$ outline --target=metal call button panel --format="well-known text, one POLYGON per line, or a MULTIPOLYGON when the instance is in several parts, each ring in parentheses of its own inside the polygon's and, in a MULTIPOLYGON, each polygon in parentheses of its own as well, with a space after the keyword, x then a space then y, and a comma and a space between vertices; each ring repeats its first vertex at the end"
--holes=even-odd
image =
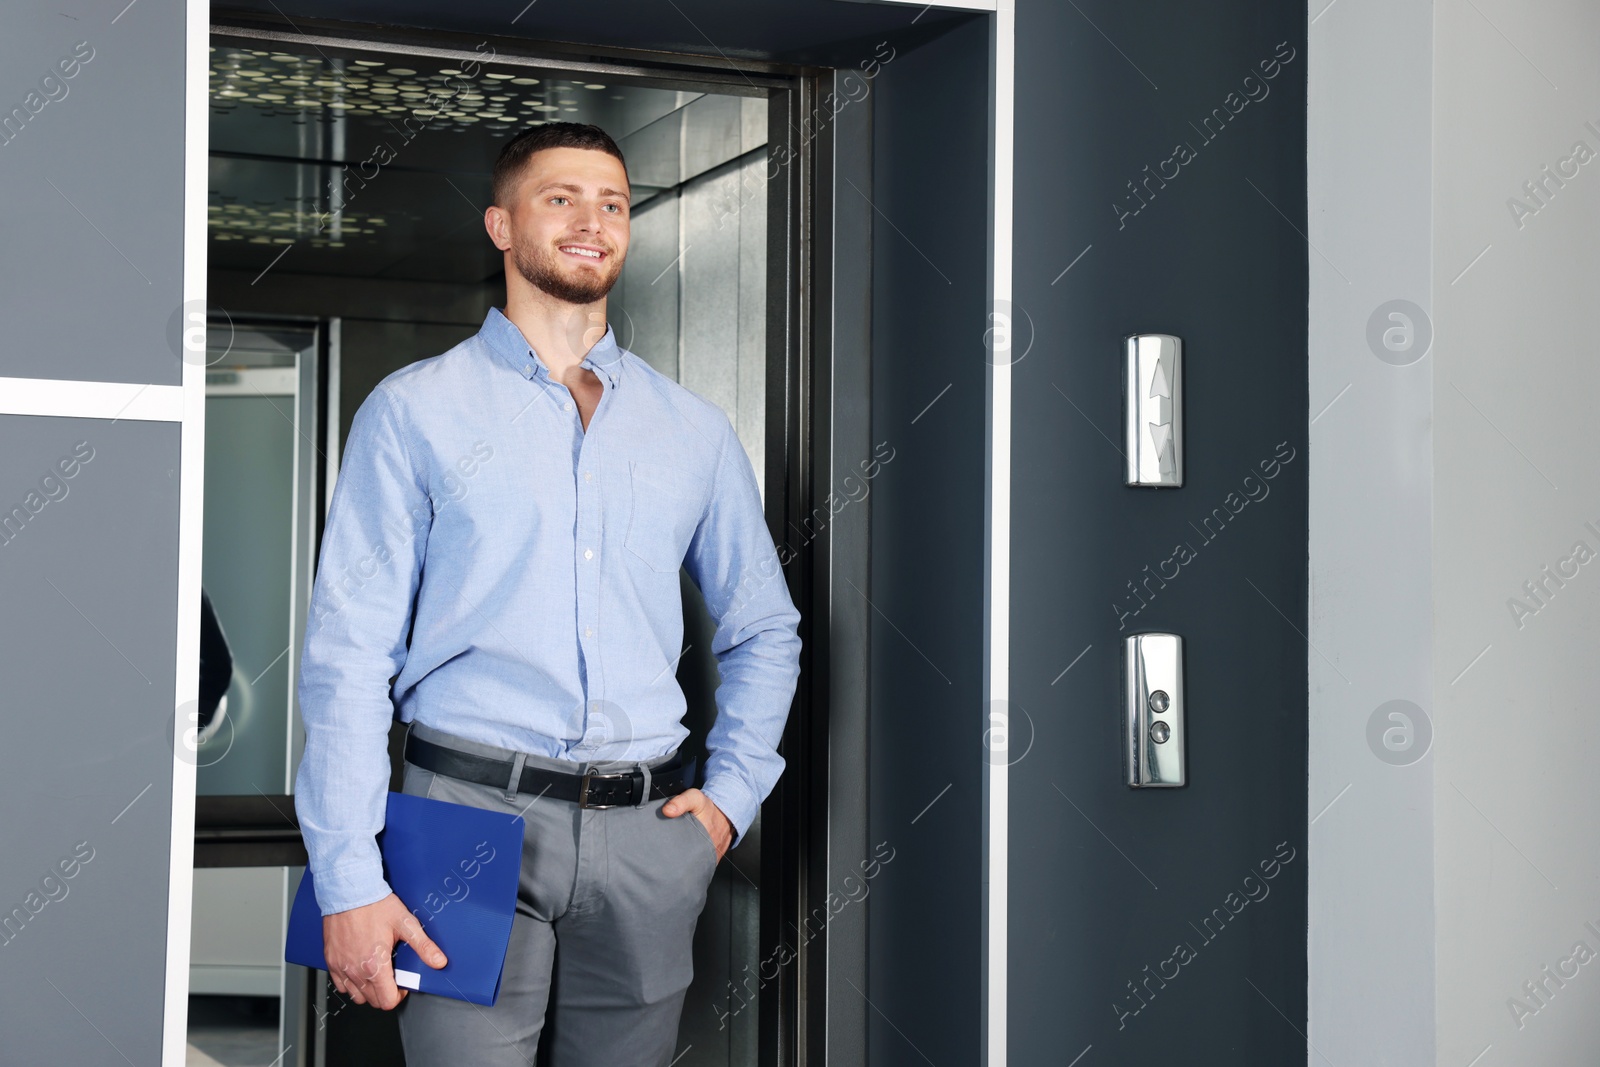
POLYGON ((1175 634, 1147 633, 1125 637, 1124 704, 1127 784, 1133 788, 1185 786, 1187 781, 1185 751, 1185 696, 1183 678, 1183 639, 1175 634))
POLYGON ((1128 486, 1155 487, 1180 487, 1183 483, 1182 414, 1182 343, 1179 337, 1162 334, 1137 334, 1125 338, 1124 412, 1125 418, 1125 481, 1128 486))

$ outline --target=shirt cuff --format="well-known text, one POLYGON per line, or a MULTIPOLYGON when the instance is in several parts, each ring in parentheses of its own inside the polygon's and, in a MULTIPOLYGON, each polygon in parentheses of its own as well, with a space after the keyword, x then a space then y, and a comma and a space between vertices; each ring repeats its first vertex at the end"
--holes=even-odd
POLYGON ((393 891, 382 875, 381 860, 374 849, 374 863, 352 863, 326 872, 312 867, 313 884, 320 912, 325 916, 372 904, 387 897, 393 891))
POLYGON ((730 773, 721 773, 707 780, 701 791, 717 806, 733 825, 734 836, 728 848, 736 847, 759 812, 761 802, 738 777, 730 773))

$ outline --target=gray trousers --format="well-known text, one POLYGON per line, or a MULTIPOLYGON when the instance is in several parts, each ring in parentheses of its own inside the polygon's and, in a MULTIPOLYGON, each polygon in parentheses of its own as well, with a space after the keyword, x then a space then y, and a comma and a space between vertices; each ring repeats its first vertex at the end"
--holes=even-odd
MULTIPOLYGON (((582 809, 574 802, 522 793, 507 801, 504 789, 443 776, 406 763, 402 792, 522 815, 526 823, 516 911, 498 1000, 490 1009, 457 999, 412 992, 396 1010, 408 1067, 531 1067, 544 1027, 550 1067, 667 1067, 673 1059, 684 998, 692 977, 692 938, 716 864, 715 848, 706 827, 692 813, 669 819, 660 812, 666 800, 649 800, 637 807, 582 809)), ((512 760, 516 754, 413 723, 412 730, 422 739, 502 760, 512 760)), ((572 772, 574 763, 529 754, 526 764, 572 772)), ((635 763, 597 760, 588 767, 599 772, 632 769, 635 763)), ((646 763, 665 765, 670 755, 646 763)))

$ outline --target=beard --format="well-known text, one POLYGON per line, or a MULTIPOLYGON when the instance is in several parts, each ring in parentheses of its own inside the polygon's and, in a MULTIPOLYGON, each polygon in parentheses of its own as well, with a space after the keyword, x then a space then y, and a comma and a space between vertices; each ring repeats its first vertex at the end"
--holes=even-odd
POLYGON ((529 283, 552 297, 570 304, 583 305, 594 303, 607 295, 619 278, 622 264, 613 253, 608 253, 598 272, 580 271, 569 275, 560 259, 564 254, 554 247, 543 246, 536 248, 513 238, 513 258, 518 271, 529 283))

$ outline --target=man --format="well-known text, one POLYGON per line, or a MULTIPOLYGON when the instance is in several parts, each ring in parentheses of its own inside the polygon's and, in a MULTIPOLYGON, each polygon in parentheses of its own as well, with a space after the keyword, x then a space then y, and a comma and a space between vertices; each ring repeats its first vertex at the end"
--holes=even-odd
POLYGON ((506 311, 492 309, 475 338, 385 377, 354 416, 326 523, 298 687, 307 736, 295 796, 323 918, 329 972, 340 993, 398 1014, 409 1066, 531 1064, 543 1030, 554 1067, 663 1067, 670 1062, 691 967, 691 939, 716 863, 745 833, 784 766, 776 751, 799 672, 798 614, 789 598, 749 461, 725 413, 619 347, 606 319, 606 296, 620 274, 629 243, 630 186, 620 149, 596 126, 552 122, 516 135, 499 154, 485 228, 506 262, 506 311), (434 968, 446 959, 384 880, 374 836, 383 826, 389 768, 386 741, 393 718, 408 722, 404 791, 525 817, 517 911, 496 1006, 398 990, 389 954, 403 938, 434 968), (685 699, 674 677, 683 639, 679 568, 687 567, 717 625, 712 647, 722 675, 702 788, 694 788, 694 764, 679 757, 685 699))

